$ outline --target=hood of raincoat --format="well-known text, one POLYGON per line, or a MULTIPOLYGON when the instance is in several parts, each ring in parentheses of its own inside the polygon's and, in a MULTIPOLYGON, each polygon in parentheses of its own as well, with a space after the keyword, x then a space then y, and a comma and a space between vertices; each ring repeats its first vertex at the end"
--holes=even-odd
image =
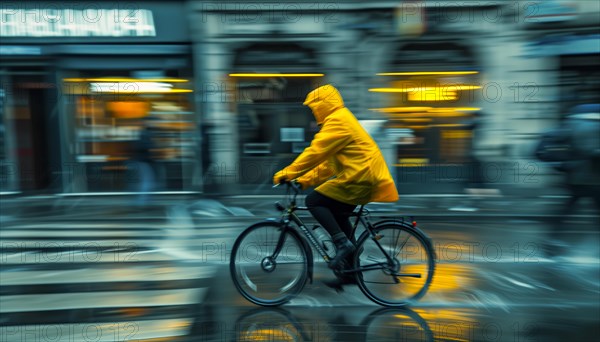
POLYGON ((315 135, 309 146, 288 166, 274 175, 273 180, 276 184, 282 179, 295 179, 305 188, 313 186, 317 186, 315 190, 325 196, 340 202, 354 205, 372 202, 394 202, 398 200, 398 193, 393 179, 384 158, 376 143, 351 112, 345 107, 338 91, 331 84, 317 88, 309 94, 304 104, 309 106, 313 111, 318 123, 322 124, 321 128, 315 135))
POLYGON ((344 106, 343 100, 338 90, 332 85, 328 84, 315 89, 308 94, 303 104, 310 107, 318 124, 322 124, 325 119, 334 112, 344 106))

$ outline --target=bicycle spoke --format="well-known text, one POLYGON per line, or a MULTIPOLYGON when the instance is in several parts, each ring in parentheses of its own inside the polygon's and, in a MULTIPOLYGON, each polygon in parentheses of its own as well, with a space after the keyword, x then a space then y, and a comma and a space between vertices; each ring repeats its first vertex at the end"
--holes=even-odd
POLYGON ((395 257, 397 256, 396 249, 396 248, 398 244, 398 239, 399 239, 402 232, 403 231, 399 230, 398 229, 397 236, 394 240, 393 237, 394 234, 392 234, 392 238, 395 242, 392 249, 392 253, 391 254, 395 257))
POLYGON ((370 260, 375 261, 379 260, 379 259, 371 255, 369 255, 368 257, 367 255, 367 260, 370 260))
POLYGON ((230 271, 237 290, 247 299, 256 304, 272 306, 284 303, 300 292, 306 283, 308 271, 308 261, 301 242, 293 232, 284 234, 277 223, 266 223, 248 229, 242 233, 235 242, 232 252, 230 264, 230 271))
POLYGON ((386 263, 376 263, 378 264, 374 264, 362 266, 358 269, 358 271, 362 271, 377 270, 382 270, 386 263))
POLYGON ((359 287, 367 297, 380 304, 394 306, 400 306, 405 305, 419 298, 427 291, 433 275, 433 252, 426 240, 410 227, 392 223, 385 225, 380 225, 377 230, 375 238, 365 235, 360 241, 359 246, 364 252, 357 256, 356 273, 359 280, 359 287))
POLYGON ((410 236, 408 236, 404 241, 401 246, 398 250, 398 252, 394 254, 394 258, 396 258, 400 252, 404 249, 404 247, 410 238, 410 236))

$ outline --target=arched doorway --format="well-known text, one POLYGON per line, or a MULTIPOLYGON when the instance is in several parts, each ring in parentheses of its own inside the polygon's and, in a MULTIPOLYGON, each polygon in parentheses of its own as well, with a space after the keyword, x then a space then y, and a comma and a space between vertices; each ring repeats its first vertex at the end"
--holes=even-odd
POLYGON ((284 44, 256 43, 236 50, 233 69, 228 78, 233 83, 235 106, 232 110, 236 113, 240 154, 239 181, 243 184, 269 184, 273 172, 291 162, 310 142, 317 129, 314 119, 309 109, 302 104, 308 92, 324 82, 324 74, 319 72, 319 68, 314 51, 298 44, 284 44))

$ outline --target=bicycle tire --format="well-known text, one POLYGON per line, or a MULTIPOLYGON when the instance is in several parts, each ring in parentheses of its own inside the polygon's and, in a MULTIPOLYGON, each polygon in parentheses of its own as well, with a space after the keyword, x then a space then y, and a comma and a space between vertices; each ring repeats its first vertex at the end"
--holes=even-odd
POLYGON ((305 250, 300 236, 293 230, 287 230, 285 234, 284 246, 276 260, 266 260, 274 251, 283 226, 277 222, 260 222, 249 227, 241 233, 233 245, 230 260, 230 273, 234 284, 239 293, 250 302, 263 306, 276 306, 286 303, 301 292, 308 279, 308 254, 305 250), (294 277, 284 286, 278 289, 280 296, 267 295, 263 288, 277 287, 276 282, 289 277, 277 270, 281 271, 281 265, 300 265, 296 271, 292 270, 294 277), (258 275, 251 280, 246 271, 238 273, 243 265, 259 270, 258 275), (245 247, 244 243, 251 239, 253 234, 262 229, 266 231, 258 234, 265 237, 263 242, 256 238, 250 242, 250 247, 245 247), (280 258, 286 259, 290 262, 278 263, 280 258), (272 269, 265 268, 265 259, 272 269), (279 279, 273 277, 279 275, 279 279), (255 257, 252 253, 256 253, 255 257))
POLYGON ((356 272, 356 278, 359 288, 369 299, 378 304, 390 307, 401 307, 409 305, 421 298, 427 291, 433 278, 435 267, 435 254, 430 239, 410 225, 398 223, 375 224, 373 231, 380 237, 379 244, 383 244, 385 249, 393 255, 396 250, 398 242, 402 242, 401 236, 405 239, 395 255, 393 264, 388 263, 383 253, 377 246, 367 230, 359 238, 357 245, 357 252, 354 258, 354 265, 356 269, 371 263, 365 261, 378 259, 378 263, 387 263, 388 269, 383 267, 379 270, 365 270, 356 272), (387 299, 376 293, 375 288, 381 289, 383 293, 396 294, 406 291, 410 287, 418 287, 406 295, 401 295, 393 299, 387 299), (409 256, 418 253, 421 259, 427 258, 418 265, 416 260, 407 261, 409 256), (407 246, 412 248, 412 253, 405 252, 398 260, 398 256, 406 247, 409 239, 413 239, 411 244, 407 246), (396 243, 392 249, 386 247, 386 238, 390 237, 396 243), (405 277, 399 276, 395 279, 392 275, 409 274, 421 275, 421 277, 405 277), (374 281, 378 275, 383 281, 374 281), (412 279, 424 279, 420 282, 412 279))
POLYGON ((267 308, 262 307, 258 308, 255 307, 239 317, 235 323, 235 335, 231 342, 260 341, 309 341, 311 339, 300 322, 289 312, 282 308, 277 307, 267 308))
POLYGON ((417 313, 405 306, 400 308, 388 307, 380 308, 371 313, 362 321, 360 325, 365 327, 365 341, 371 342, 384 341, 403 341, 407 340, 426 341, 434 341, 434 336, 433 332, 425 319, 424 319, 417 313), (382 323, 378 323, 381 319, 382 323))

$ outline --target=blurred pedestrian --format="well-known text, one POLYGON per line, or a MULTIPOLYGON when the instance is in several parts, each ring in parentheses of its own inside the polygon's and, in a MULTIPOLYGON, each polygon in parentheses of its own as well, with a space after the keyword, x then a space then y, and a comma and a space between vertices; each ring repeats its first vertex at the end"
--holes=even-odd
MULTIPOLYGON (((308 94, 304 104, 310 107, 320 128, 311 143, 293 163, 275 174, 273 180, 276 184, 283 180, 296 180, 303 189, 314 185, 320 185, 306 197, 306 204, 313 216, 330 234, 336 247, 336 255, 329 263, 329 267, 335 270, 347 265, 355 249, 355 239, 352 233, 352 227, 349 217, 357 205, 373 202, 393 202, 398 200, 398 192, 379 148, 355 117, 345 106, 341 96, 337 89, 331 85, 326 85, 313 90, 308 94)), ((353 277, 339 278, 337 283, 327 284, 341 290, 341 285, 354 281, 353 277)))
POLYGON ((469 119, 462 122, 465 129, 468 129, 471 133, 470 145, 466 155, 467 177, 465 177, 464 191, 467 195, 461 204, 450 208, 450 210, 459 211, 477 211, 484 198, 500 196, 500 192, 498 189, 488 188, 484 170, 484 166, 476 151, 477 147, 476 138, 477 132, 481 126, 482 118, 485 115, 480 111, 476 111, 469 119))
POLYGON ((545 247, 547 253, 552 256, 561 252, 567 246, 561 237, 561 231, 565 229, 563 225, 565 219, 573 213, 579 200, 583 198, 590 198, 593 202, 596 212, 600 216, 600 104, 588 104, 575 107, 572 111, 563 121, 560 128, 547 134, 538 147, 536 153, 540 159, 550 161, 555 169, 564 172, 565 186, 570 194, 560 213, 560 217, 552 226, 548 242, 545 247))
POLYGON ((137 185, 136 189, 138 193, 136 204, 139 207, 145 207, 148 203, 149 194, 156 189, 156 170, 154 154, 155 149, 154 136, 154 124, 155 120, 147 116, 142 120, 143 122, 138 139, 133 143, 132 157, 130 164, 134 172, 137 185))
POLYGON ((575 108, 575 114, 569 115, 565 121, 567 131, 570 135, 571 145, 571 160, 566 170, 566 184, 571 195, 567 202, 563 212, 563 216, 569 215, 573 212, 575 205, 579 199, 589 197, 594 201, 596 210, 600 213, 600 104, 594 105, 582 105, 575 108))

